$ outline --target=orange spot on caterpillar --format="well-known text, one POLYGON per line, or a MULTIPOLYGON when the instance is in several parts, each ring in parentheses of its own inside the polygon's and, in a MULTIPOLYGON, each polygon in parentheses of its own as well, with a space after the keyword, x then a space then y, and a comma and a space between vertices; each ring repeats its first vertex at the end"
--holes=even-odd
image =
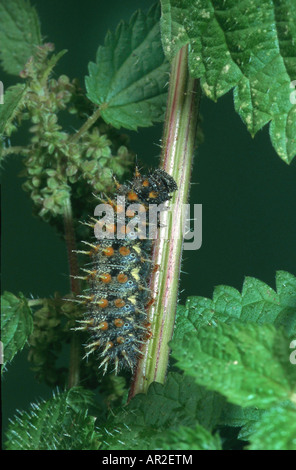
POLYGON ((106 321, 104 321, 100 323, 97 327, 99 329, 104 331, 108 330, 108 322, 106 321))
POLYGON ((135 191, 129 191, 127 195, 128 200, 131 201, 136 201, 138 200, 138 196, 135 191))
POLYGON ((97 305, 102 308, 106 308, 107 307, 109 303, 107 299, 101 298, 103 299, 100 299, 97 301, 96 302, 97 305))
POLYGON ((114 255, 114 250, 112 246, 108 246, 110 247, 106 247, 102 249, 102 251, 104 255, 109 257, 110 256, 114 255))
POLYGON ((117 298, 119 299, 115 299, 114 302, 115 307, 120 308, 121 308, 125 305, 125 301, 123 299, 117 298))
POLYGON ((130 250, 129 248, 125 246, 121 246, 119 249, 119 253, 123 256, 125 256, 129 255, 131 251, 130 250))
POLYGON ((112 279, 111 275, 109 274, 111 273, 103 273, 99 275, 100 280, 104 283, 110 283, 112 279))
POLYGON ((114 325, 118 328, 123 326, 124 324, 124 320, 120 318, 118 318, 114 320, 114 325))
POLYGON ((118 273, 117 279, 119 283, 126 283, 128 280, 128 276, 126 274, 122 273, 120 273, 119 275, 118 273))
POLYGON ((113 347, 114 345, 115 344, 111 341, 110 341, 106 343, 106 347, 105 350, 107 348, 108 349, 113 347))
POLYGON ((125 337, 119 336, 116 340, 118 344, 120 344, 124 343, 125 339, 123 338, 125 337))

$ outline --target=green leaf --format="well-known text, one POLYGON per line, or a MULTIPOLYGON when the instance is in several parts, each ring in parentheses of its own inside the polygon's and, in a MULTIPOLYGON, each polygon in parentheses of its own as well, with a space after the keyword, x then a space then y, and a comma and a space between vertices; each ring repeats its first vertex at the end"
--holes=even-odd
POLYGON ((288 272, 282 271, 278 271, 276 277, 276 287, 279 301, 280 305, 284 307, 278 316, 277 324, 283 325, 288 334, 292 335, 296 335, 296 277, 288 272))
POLYGON ((222 394, 232 403, 244 407, 250 407, 254 406, 264 409, 276 405, 279 401, 292 400, 296 389, 296 368, 289 362, 290 352, 290 341, 281 329, 277 330, 273 325, 258 325, 251 323, 234 322, 229 325, 222 323, 216 327, 210 325, 199 329, 198 335, 194 332, 188 334, 182 339, 174 339, 171 344, 173 357, 178 360, 177 365, 189 375, 194 377, 197 383, 222 394))
MULTIPOLYGON (((160 448, 157 440, 164 436, 163 445, 173 445, 175 433, 182 427, 193 429, 197 426, 202 426, 205 435, 210 436, 209 431, 214 428, 218 421, 224 400, 220 395, 206 390, 194 383, 194 380, 177 373, 169 373, 165 384, 153 383, 149 387, 147 395, 141 394, 135 396, 126 408, 111 418, 104 428, 105 434, 103 438, 106 449, 151 449, 160 448)), ((208 445, 212 445, 213 441, 212 436, 208 445)))
POLYGON ((90 396, 89 392, 84 390, 80 387, 75 387, 66 392, 55 394, 50 400, 32 404, 29 412, 24 411, 20 412, 11 422, 9 426, 6 438, 6 450, 94 450, 99 448, 99 434, 97 434, 95 427, 95 418, 88 415, 88 406, 90 402, 90 396))
MULTIPOLYGON (((241 293, 232 287, 226 286, 219 286, 214 289, 213 300, 200 297, 191 297, 187 299, 185 306, 179 305, 174 336, 175 341, 182 341, 183 337, 191 333, 198 335, 201 329, 206 327, 215 326, 223 322, 229 324, 239 321, 243 323, 255 322, 261 325, 268 324, 273 324, 277 327, 283 326, 289 336, 295 337, 296 331, 296 277, 282 270, 276 273, 276 292, 264 283, 254 278, 246 277, 241 293)), ((228 426, 243 427, 238 438, 246 440, 252 431, 256 422, 260 419, 263 410, 252 408, 244 408, 231 404, 226 404, 223 408, 219 424, 228 426)))
POLYGON ((129 24, 121 21, 115 33, 109 32, 105 39, 105 45, 98 48, 96 59, 96 63, 89 63, 89 75, 85 80, 88 98, 100 108, 103 119, 117 128, 122 127, 135 130, 139 127, 151 126, 153 122, 157 122, 163 120, 167 94, 166 85, 168 78, 169 65, 164 56, 161 45, 159 21, 160 12, 159 5, 151 8, 147 15, 138 10, 132 17, 129 24))
POLYGON ((283 271, 278 271, 276 275, 276 284, 277 292, 261 281, 251 277, 247 277, 244 282, 241 295, 235 288, 227 286, 219 286, 214 289, 213 300, 208 299, 201 297, 191 297, 187 299, 186 306, 179 306, 174 338, 181 338, 191 331, 195 332, 205 325, 216 325, 221 322, 230 323, 234 321, 249 322, 255 322, 259 324, 273 324, 278 327, 283 326, 288 335, 296 335, 296 279, 293 275, 283 271))
POLYGON ((18 85, 12 86, 5 91, 4 98, 4 103, 0 107, 0 137, 5 133, 5 128, 14 118, 17 112, 23 101, 23 98, 25 94, 25 84, 16 84, 18 85))
POLYGON ((267 411, 253 407, 244 408, 240 406, 234 405, 230 403, 226 403, 222 411, 219 422, 219 426, 223 426, 240 427, 241 429, 238 435, 238 439, 244 440, 248 440, 250 435, 253 431, 254 427, 258 421, 262 418, 260 417, 267 411))
POLYGON ((277 2, 269 0, 226 0, 222 2, 217 0, 161 0, 163 14, 161 23, 163 44, 166 55, 171 60, 182 46, 189 44, 189 68, 193 77, 200 78, 202 87, 206 95, 215 101, 233 88, 235 108, 242 118, 252 136, 270 121, 270 134, 272 143, 278 154, 285 162, 290 163, 296 153, 295 133, 296 129, 296 106, 291 99, 291 82, 296 78, 296 5, 294 0, 278 0, 277 2))
POLYGON ((247 448, 250 450, 296 450, 296 408, 277 406, 265 413, 262 418, 257 424, 254 432, 250 437, 251 445, 247 448))
POLYGON ((219 435, 213 435, 201 426, 197 424, 193 428, 182 426, 175 430, 169 430, 159 435, 155 440, 155 448, 162 450, 222 450, 219 435))
POLYGON ((28 305, 26 298, 20 293, 18 297, 9 292, 5 292, 1 297, 1 324, 2 334, 1 339, 3 344, 4 364, 5 365, 12 360, 16 353, 22 349, 26 343, 29 336, 33 330, 33 324, 32 313, 28 305))
POLYGON ((35 9, 26 0, 1 0, 0 7, 0 58, 5 71, 12 74, 18 75, 23 68, 30 56, 32 56, 36 46, 42 43, 38 17, 35 9))
POLYGON ((219 422, 220 425, 238 427, 244 426, 246 422, 251 423, 257 422, 260 418, 263 412, 257 408, 243 408, 239 406, 230 403, 226 403, 221 414, 219 422))

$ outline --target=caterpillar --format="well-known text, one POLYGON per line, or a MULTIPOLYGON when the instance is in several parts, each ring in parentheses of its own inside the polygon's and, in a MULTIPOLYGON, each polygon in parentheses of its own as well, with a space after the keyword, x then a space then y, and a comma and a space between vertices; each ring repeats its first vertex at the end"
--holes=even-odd
POLYGON ((99 219, 93 217, 91 226, 95 229, 96 243, 82 242, 88 246, 88 251, 78 251, 90 257, 90 262, 83 270, 85 275, 80 277, 87 281, 88 287, 80 298, 87 308, 83 318, 76 329, 89 331, 89 340, 86 346, 86 357, 92 353, 97 353, 100 362, 99 366, 105 374, 110 365, 116 375, 123 367, 133 371, 141 353, 141 348, 151 335, 149 329, 149 320, 147 316, 147 307, 151 301, 151 293, 149 287, 149 278, 153 268, 151 258, 152 247, 151 230, 159 227, 159 214, 154 222, 147 221, 148 211, 171 199, 171 193, 177 190, 177 185, 173 178, 162 169, 156 169, 148 175, 141 175, 137 167, 133 180, 125 184, 116 183, 116 191, 114 199, 108 199, 103 202, 106 207, 106 217, 99 219))

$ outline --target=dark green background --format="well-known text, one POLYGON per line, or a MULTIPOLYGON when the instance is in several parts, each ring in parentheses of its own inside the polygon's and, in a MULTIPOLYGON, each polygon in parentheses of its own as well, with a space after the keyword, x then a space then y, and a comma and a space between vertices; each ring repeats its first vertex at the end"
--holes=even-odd
MULTIPOLYGON (((180 290, 179 299, 183 304, 187 296, 196 295, 211 297, 214 286, 221 284, 230 285, 240 290, 245 276, 254 276, 274 287, 275 270, 286 270, 296 275, 296 219, 295 214, 296 192, 296 167, 294 161, 289 167, 277 156, 271 145, 267 126, 252 140, 238 115, 234 112, 232 92, 214 103, 203 97, 201 107, 204 142, 196 152, 192 181, 191 203, 203 204, 203 244, 199 251, 185 251, 182 269, 180 290)), ((41 221, 32 217, 32 205, 30 199, 21 189, 21 180, 17 176, 22 167, 16 156, 4 162, 2 178, 2 289, 16 294, 20 291, 29 297, 51 296, 57 290, 63 295, 69 291, 69 285, 66 252, 63 242, 57 238, 54 230, 41 221)), ((96 48, 103 42, 107 29, 114 30, 121 18, 127 20, 137 8, 147 9, 154 2, 135 0, 81 1, 42 0, 35 3, 41 20, 42 32, 47 41, 54 42, 58 51, 65 48, 69 51, 62 59, 55 70, 56 75, 64 73, 72 78, 78 77, 82 83, 87 71, 87 63, 95 58, 96 48)), ((51 396, 50 388, 36 383, 27 363, 25 351, 13 361, 3 379, 2 398, 4 425, 17 409, 27 409, 30 401, 51 396)), ((148 165, 158 165, 159 143, 162 132, 162 124, 151 128, 129 133, 132 147, 142 162, 148 165)), ((0 78, 6 88, 17 80, 13 77, 2 74, 0 78)), ((22 135, 12 143, 23 142, 22 135)))

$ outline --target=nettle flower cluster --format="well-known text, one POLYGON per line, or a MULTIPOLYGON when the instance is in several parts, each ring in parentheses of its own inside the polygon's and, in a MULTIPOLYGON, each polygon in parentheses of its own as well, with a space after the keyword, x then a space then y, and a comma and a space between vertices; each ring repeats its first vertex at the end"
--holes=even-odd
POLYGON ((77 118, 81 117, 85 118, 93 113, 93 105, 85 96, 76 79, 71 80, 65 75, 55 78, 50 77, 53 67, 64 53, 52 54, 54 48, 53 44, 49 43, 36 47, 36 54, 30 58, 20 75, 26 82, 26 90, 24 99, 16 117, 19 124, 22 120, 30 120, 32 124, 29 129, 32 136, 28 147, 23 147, 20 153, 24 155, 25 170, 20 174, 26 178, 23 188, 30 193, 39 216, 46 220, 63 214, 65 205, 70 197, 78 199, 93 193, 108 192, 114 187, 113 176, 121 177, 126 171, 133 159, 126 145, 128 140, 127 136, 119 135, 109 126, 99 119, 95 125, 78 135, 73 130, 81 125, 77 118), (60 115, 64 118, 75 120, 72 126, 65 130, 59 122, 60 115), (69 115, 76 115, 76 122, 74 117, 69 115))

